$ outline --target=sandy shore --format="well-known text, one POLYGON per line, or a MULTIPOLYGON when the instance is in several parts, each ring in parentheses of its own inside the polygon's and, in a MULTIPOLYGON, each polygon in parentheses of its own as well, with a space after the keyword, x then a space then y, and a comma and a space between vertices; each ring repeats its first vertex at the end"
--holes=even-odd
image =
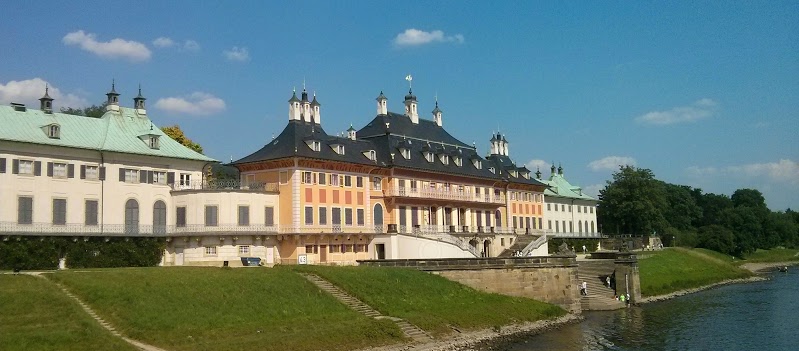
POLYGON ((755 273, 767 273, 775 271, 777 267, 791 266, 799 264, 799 261, 792 261, 788 262, 778 262, 756 263, 746 263, 741 265, 740 267, 751 271, 755 273))
POLYGON ((535 335, 550 330, 556 329, 561 326, 567 324, 582 321, 583 317, 576 314, 569 314, 552 320, 548 320, 503 326, 498 330, 490 328, 474 331, 470 331, 459 333, 455 333, 446 338, 425 343, 413 343, 393 345, 372 348, 361 350, 364 351, 457 351, 478 350, 482 349, 481 345, 486 342, 500 340, 507 338, 517 338, 523 335, 535 335))

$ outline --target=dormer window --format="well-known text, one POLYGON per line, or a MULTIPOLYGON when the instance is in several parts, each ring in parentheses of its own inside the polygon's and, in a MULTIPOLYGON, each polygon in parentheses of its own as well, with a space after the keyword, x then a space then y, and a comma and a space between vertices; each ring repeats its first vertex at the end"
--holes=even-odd
POLYGON ((447 165, 449 164, 449 156, 444 154, 440 155, 440 160, 442 164, 447 165))
POLYGON ((489 170, 490 172, 495 173, 496 173, 496 171, 494 167, 490 167, 489 170))
POLYGON ((432 152, 425 152, 425 158, 427 161, 432 163, 434 161, 434 157, 432 152))
POLYGON ((56 124, 52 124, 46 127, 47 136, 52 139, 60 139, 60 126, 56 124))
POLYGON ((526 172, 522 173, 522 175, 525 179, 529 179, 530 177, 530 176, 529 172, 526 172))
POLYGON ((339 144, 336 144, 332 145, 332 147, 335 152, 340 155, 344 155, 345 154, 345 150, 344 145, 339 144))
POLYGON ((411 155, 410 149, 402 148, 401 147, 400 152, 403 158, 408 159, 410 159, 411 155))
POLYGON ((306 142, 307 146, 312 149, 312 150, 317 152, 321 151, 321 142, 316 140, 309 140, 307 141, 306 142))
POLYGON ((517 172, 518 171, 512 170, 510 172, 511 176, 516 177, 518 177, 517 172))
POLYGON ((462 161, 461 157, 455 156, 454 159, 454 163, 459 167, 463 166, 462 165, 462 161))
POLYGON ((369 150, 362 153, 370 160, 373 161, 376 161, 376 154, 375 150, 369 150))
POLYGON ((153 149, 158 149, 160 148, 159 141, 159 136, 152 135, 154 136, 150 136, 149 139, 148 143, 150 148, 153 149))
POLYGON ((474 167, 477 169, 482 169, 482 164, 480 160, 478 159, 474 159, 473 162, 474 167))

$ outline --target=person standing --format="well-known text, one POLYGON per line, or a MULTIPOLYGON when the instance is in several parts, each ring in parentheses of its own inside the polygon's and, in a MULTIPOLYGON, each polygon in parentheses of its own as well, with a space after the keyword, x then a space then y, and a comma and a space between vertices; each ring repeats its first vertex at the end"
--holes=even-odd
POLYGON ((581 285, 581 292, 583 296, 587 296, 587 282, 583 281, 581 285))

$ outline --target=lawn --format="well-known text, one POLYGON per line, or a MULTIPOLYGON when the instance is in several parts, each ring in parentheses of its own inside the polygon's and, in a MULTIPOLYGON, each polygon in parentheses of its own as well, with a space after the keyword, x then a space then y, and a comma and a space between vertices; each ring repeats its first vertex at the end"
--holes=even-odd
POLYGON ((62 350, 66 351, 103 350, 137 350, 104 329, 83 310, 76 302, 65 295, 54 283, 42 278, 26 275, 18 275, 0 274, 0 350, 9 351, 29 350, 33 351, 62 350))
POLYGON ((51 279, 61 282, 95 309, 99 315, 113 325, 126 336, 170 350, 345 350, 400 342, 405 340, 397 326, 389 321, 368 318, 348 308, 291 270, 258 268, 240 269, 176 267, 95 270, 86 273, 64 271, 53 274, 51 279))
POLYGON ((449 326, 465 329, 485 328, 520 322, 554 318, 565 314, 564 310, 557 306, 529 299, 482 292, 433 274, 411 269, 395 268, 360 267, 297 266, 290 269, 315 273, 357 297, 383 314, 403 318, 434 335, 446 334, 452 330, 449 326))
POLYGON ((639 266, 641 290, 644 296, 652 296, 665 294, 684 289, 695 288, 729 279, 749 277, 752 273, 726 262, 720 254, 709 254, 702 250, 679 249, 668 249, 657 252, 647 259, 639 261, 639 266))
POLYGON ((774 248, 776 249, 766 250, 759 249, 755 252, 745 257, 744 261, 735 261, 739 264, 758 262, 782 262, 799 261, 799 250, 795 249, 774 248))

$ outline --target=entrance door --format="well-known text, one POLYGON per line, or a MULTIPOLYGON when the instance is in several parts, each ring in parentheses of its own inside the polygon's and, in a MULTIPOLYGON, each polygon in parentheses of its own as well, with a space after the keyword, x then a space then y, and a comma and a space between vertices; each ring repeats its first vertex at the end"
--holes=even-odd
POLYGON ((175 252, 174 265, 178 266, 182 266, 184 263, 184 248, 175 248, 175 252))
POLYGON ((375 244, 375 249, 378 261, 379 260, 384 260, 385 258, 385 244, 375 244))
POLYGON ((319 249, 320 261, 322 263, 327 262, 327 251, 328 253, 327 245, 320 245, 319 249))

